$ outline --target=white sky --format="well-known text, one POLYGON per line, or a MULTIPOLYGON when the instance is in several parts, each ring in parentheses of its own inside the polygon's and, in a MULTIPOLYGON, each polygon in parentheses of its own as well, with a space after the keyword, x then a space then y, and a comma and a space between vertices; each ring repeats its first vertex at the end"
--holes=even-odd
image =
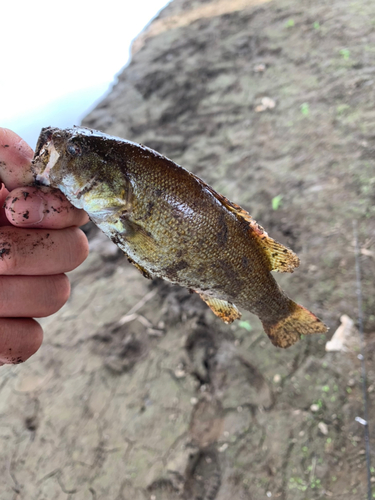
POLYGON ((0 46, 1 50, 0 83, 0 126, 11 128, 21 135, 34 147, 40 128, 50 125, 62 127, 77 124, 94 102, 107 91, 115 76, 128 62, 130 43, 169 0, 82 0, 54 2, 44 0, 2 1, 1 11, 0 46))

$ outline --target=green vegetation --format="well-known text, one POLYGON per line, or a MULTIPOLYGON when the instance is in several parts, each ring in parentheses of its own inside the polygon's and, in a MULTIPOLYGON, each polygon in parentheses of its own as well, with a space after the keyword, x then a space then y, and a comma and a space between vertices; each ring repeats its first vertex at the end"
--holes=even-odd
POLYGON ((291 477, 289 480, 289 489, 296 489, 302 491, 306 491, 308 488, 313 489, 317 489, 322 487, 321 484, 321 480, 314 477, 310 479, 312 480, 306 481, 299 477, 291 477))
POLYGON ((252 329, 252 328, 251 324, 247 321, 240 321, 239 324, 240 327, 245 329, 246 330, 250 332, 252 329))
POLYGON ((344 103, 336 106, 336 111, 338 115, 348 114, 347 113, 349 112, 350 108, 351 107, 347 104, 344 103))
POLYGON ((283 197, 282 195, 276 195, 272 200, 272 209, 274 210, 278 210, 281 204, 283 197))
POLYGON ((346 48, 344 48, 339 51, 339 52, 343 59, 345 60, 349 60, 350 58, 350 50, 346 48))
POLYGON ((300 107, 302 115, 304 116, 308 116, 310 112, 309 105, 306 101, 305 103, 302 103, 300 107))

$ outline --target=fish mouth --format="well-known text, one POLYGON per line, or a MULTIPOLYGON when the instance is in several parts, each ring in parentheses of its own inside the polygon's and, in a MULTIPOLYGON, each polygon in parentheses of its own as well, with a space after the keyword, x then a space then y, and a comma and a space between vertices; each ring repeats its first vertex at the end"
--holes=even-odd
POLYGON ((51 181, 50 177, 51 171, 56 164, 60 156, 55 147, 52 141, 44 146, 40 151, 38 156, 33 160, 33 168, 35 179, 36 184, 40 185, 51 186, 51 181))

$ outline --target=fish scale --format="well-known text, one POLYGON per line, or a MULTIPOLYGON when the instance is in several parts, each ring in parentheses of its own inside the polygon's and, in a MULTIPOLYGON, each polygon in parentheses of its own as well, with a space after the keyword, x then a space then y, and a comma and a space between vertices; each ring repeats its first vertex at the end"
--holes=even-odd
POLYGON ((162 155, 144 146, 83 127, 62 130, 50 127, 42 130, 38 143, 33 165, 36 181, 61 190, 73 205, 86 211, 94 223, 125 252, 131 262, 147 277, 159 277, 197 292, 215 314, 228 324, 241 316, 237 305, 259 316, 265 330, 274 345, 288 348, 303 335, 327 332, 327 327, 315 315, 289 298, 280 288, 270 271, 291 272, 299 265, 299 259, 292 251, 274 240, 252 218, 245 210, 218 193, 201 179, 162 155))

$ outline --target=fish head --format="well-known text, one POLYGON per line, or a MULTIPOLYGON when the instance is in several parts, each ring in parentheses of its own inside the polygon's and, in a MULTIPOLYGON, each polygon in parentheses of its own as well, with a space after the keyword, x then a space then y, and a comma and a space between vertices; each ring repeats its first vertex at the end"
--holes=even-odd
POLYGON ((59 189, 75 207, 83 209, 87 212, 94 222, 100 223, 119 212, 129 211, 132 203, 132 191, 129 179, 119 164, 111 160, 111 138, 100 132, 81 127, 76 127, 64 130, 51 127, 42 129, 38 142, 32 168, 36 183, 59 189))

